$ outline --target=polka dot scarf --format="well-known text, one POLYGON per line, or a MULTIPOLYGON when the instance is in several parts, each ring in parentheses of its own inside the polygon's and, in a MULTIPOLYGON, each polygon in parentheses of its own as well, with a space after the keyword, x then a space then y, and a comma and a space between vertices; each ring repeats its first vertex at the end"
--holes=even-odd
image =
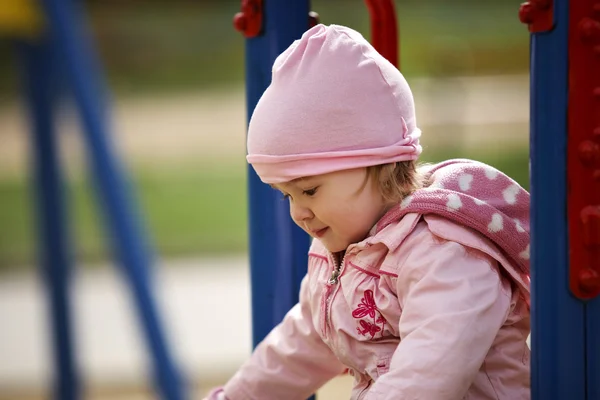
POLYGON ((430 185, 413 193, 391 210, 379 221, 376 230, 380 230, 390 223, 397 220, 407 213, 436 214, 477 230, 499 246, 514 262, 521 276, 529 276, 530 241, 529 226, 530 216, 529 212, 530 196, 519 184, 495 168, 476 161, 459 159, 446 161, 435 165, 428 170, 430 185))

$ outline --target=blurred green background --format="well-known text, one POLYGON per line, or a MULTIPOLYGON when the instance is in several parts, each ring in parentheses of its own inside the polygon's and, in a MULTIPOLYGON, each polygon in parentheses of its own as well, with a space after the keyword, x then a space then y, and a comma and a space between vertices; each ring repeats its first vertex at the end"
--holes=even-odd
MULTIPOLYGON (((123 154, 149 235, 160 257, 194 257, 241 253, 247 250, 246 167, 244 163, 244 38, 232 27, 232 17, 239 9, 240 1, 137 1, 86 1, 91 30, 112 92, 118 123, 113 133, 117 141, 127 142, 123 154), (145 149, 145 126, 151 118, 163 118, 165 126, 160 139, 170 147, 168 157, 162 144, 145 149), (183 122, 186 116, 177 114, 191 99, 200 107, 189 106, 190 122, 183 122), (217 153, 205 144, 221 141, 217 153), (220 129, 234 130, 219 140, 220 129), (194 121, 212 121, 210 125, 194 126, 194 121), (226 125, 230 111, 236 123, 226 125), (141 109, 153 115, 134 114, 141 109), (134 117, 141 120, 139 124, 129 123, 134 117), (209 114, 197 120, 195 113, 209 114), (236 144, 227 149, 233 137, 236 144)), ((419 115, 424 134, 424 161, 435 161, 453 157, 472 157, 496 166, 528 188, 527 121, 519 118, 499 119, 493 111, 489 120, 453 118, 467 107, 464 93, 474 86, 486 102, 500 101, 497 92, 476 83, 517 78, 513 96, 526 104, 529 40, 527 29, 518 21, 518 1, 430 1, 395 1, 400 27, 401 69, 408 80, 428 83, 417 86, 427 88, 428 114, 419 115), (428 117, 443 115, 442 108, 451 114, 450 122, 432 123, 428 117), (481 132, 476 141, 472 132, 481 132)), ((35 224, 29 175, 26 122, 21 111, 18 87, 18 65, 12 54, 10 40, 1 40, 0 45, 0 270, 29 267, 35 264, 35 224)), ((102 220, 99 216, 81 149, 75 146, 65 151, 66 185, 76 257, 86 265, 104 261, 107 256, 102 220)), ((312 9, 320 14, 320 22, 347 25, 369 36, 369 20, 364 2, 358 0, 312 1, 312 9)), ((425 89, 414 92, 418 102, 425 89)), ((498 115, 508 115, 499 105, 498 115)), ((469 108, 478 105, 471 99, 469 108)))

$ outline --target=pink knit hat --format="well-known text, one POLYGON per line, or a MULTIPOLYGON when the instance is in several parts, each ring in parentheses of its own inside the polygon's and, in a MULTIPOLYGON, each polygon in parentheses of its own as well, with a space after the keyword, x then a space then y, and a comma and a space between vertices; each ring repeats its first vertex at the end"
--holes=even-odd
POLYGON ((417 159, 422 150, 419 144, 420 131, 417 127, 412 93, 402 74, 373 48, 358 32, 346 27, 317 25, 306 32, 276 59, 273 67, 271 83, 257 104, 249 125, 247 149, 247 158, 263 182, 272 184, 342 170, 417 159))

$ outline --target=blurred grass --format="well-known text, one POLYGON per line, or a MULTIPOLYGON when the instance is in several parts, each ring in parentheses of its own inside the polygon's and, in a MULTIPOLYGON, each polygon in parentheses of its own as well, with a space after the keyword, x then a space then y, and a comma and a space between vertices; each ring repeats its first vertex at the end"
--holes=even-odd
MULTIPOLYGON (((181 1, 102 0, 87 2, 87 13, 92 35, 111 87, 119 95, 141 95, 149 93, 177 92, 219 87, 238 84, 244 80, 244 37, 232 27, 232 17, 240 8, 240 0, 208 1, 181 1)), ((519 3, 515 1, 478 2, 471 0, 442 1, 397 0, 395 4, 400 28, 401 68, 406 76, 427 75, 485 75, 526 73, 528 68, 529 34, 517 18, 519 3)), ((369 39, 370 23, 364 0, 312 0, 311 9, 319 13, 321 23, 347 25, 360 31, 369 39)), ((0 100, 13 96, 16 90, 15 74, 18 69, 11 55, 11 43, 0 40, 0 100)))
MULTIPOLYGON (((210 255, 244 251, 246 247, 246 224, 245 171, 221 166, 216 174, 213 167, 187 165, 183 167, 162 168, 159 172, 144 168, 133 171, 132 180, 136 199, 140 207, 149 238, 161 257, 194 254, 210 255)), ((0 180, 0 269, 31 264, 35 262, 34 251, 35 246, 33 208, 33 190, 27 182, 19 179, 0 180)), ((82 261, 94 263, 106 259, 107 249, 102 220, 97 207, 94 189, 87 179, 71 178, 65 186, 68 214, 71 221, 69 228, 75 243, 75 256, 82 261)))
MULTIPOLYGON (((233 254, 243 252, 247 249, 247 215, 245 170, 221 165, 218 170, 199 165, 187 165, 183 167, 171 167, 152 172, 147 169, 133 171, 133 183, 151 241, 160 257, 177 257, 233 254)), ((34 264, 34 247, 31 190, 23 180, 0 180, 0 270, 34 264)), ((107 256, 103 233, 90 186, 83 179, 72 179, 67 184, 69 210, 72 220, 71 228, 76 244, 76 256, 78 260, 86 263, 104 260, 107 256)), ((471 157, 488 163, 502 170, 525 187, 529 189, 528 164, 528 150, 523 148, 497 150, 487 149, 476 151, 458 151, 452 154, 435 149, 427 150, 423 161, 431 162, 440 161, 450 157, 471 157)))

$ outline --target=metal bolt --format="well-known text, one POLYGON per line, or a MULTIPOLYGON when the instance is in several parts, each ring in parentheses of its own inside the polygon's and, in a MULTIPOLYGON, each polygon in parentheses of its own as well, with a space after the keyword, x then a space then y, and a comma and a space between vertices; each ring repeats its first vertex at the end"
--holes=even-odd
POLYGON ((597 162, 600 158, 600 146, 592 141, 586 140, 580 144, 578 150, 580 161, 586 166, 591 166, 597 162))
POLYGON ((239 12, 235 14, 233 21, 234 26, 237 31, 242 32, 242 33, 246 31, 247 25, 247 19, 244 13, 243 12, 239 12))
POLYGON ((596 271, 589 268, 584 268, 579 273, 579 286, 581 290, 588 293, 593 292, 600 289, 600 275, 596 271))
MULTIPOLYGON (((580 215, 582 230, 581 229, 582 237, 582 241, 585 246, 590 249, 597 248, 595 249, 600 249, 600 205, 590 205, 585 207, 581 210, 580 215)), ((600 266, 600 258, 595 258, 592 262, 599 266, 600 266)))
POLYGON ((521 5, 519 9, 519 18, 521 22, 525 24, 529 24, 533 23, 535 11, 536 11, 534 7, 531 3, 527 2, 522 4, 521 5))
POLYGON ((309 27, 311 28, 319 24, 319 17, 318 13, 314 12, 315 11, 310 11, 309 14, 309 27))
POLYGON ((580 21, 579 26, 579 30, 582 40, 587 41, 596 41, 600 40, 600 22, 594 20, 590 18, 585 18, 580 21))

